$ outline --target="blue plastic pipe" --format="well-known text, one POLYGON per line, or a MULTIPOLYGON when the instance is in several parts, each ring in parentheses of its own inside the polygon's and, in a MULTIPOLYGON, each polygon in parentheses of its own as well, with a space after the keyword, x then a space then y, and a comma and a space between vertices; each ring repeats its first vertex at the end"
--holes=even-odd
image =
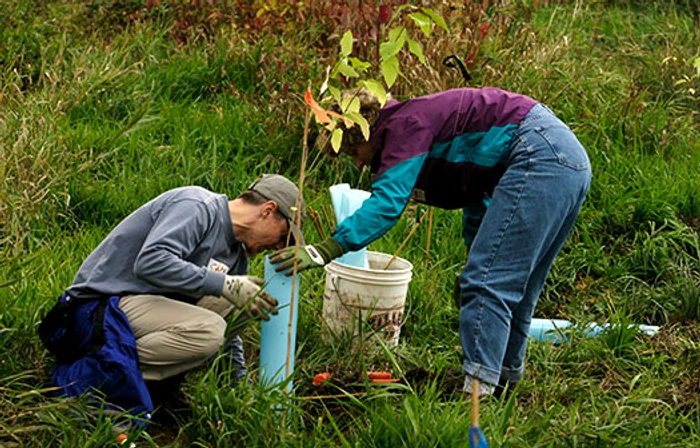
MULTIPOLYGON (((571 321, 559 319, 541 319, 533 318, 531 324, 528 335, 532 338, 541 341, 552 341, 556 343, 567 342, 566 336, 560 331, 572 325, 571 321)), ((600 325, 592 323, 585 330, 584 334, 592 337, 599 336, 610 324, 600 325)), ((629 327, 636 327, 640 331, 648 335, 653 335, 659 330, 659 326, 641 325, 632 325, 629 327)))
POLYGON ((558 319, 541 319, 533 318, 530 327, 528 335, 530 337, 540 341, 552 341, 558 343, 562 342, 563 337, 558 330, 562 330, 572 325, 571 321, 558 319))
MULTIPOLYGON (((294 367, 298 310, 298 293, 300 285, 300 275, 296 275, 296 284, 294 294, 294 308, 291 307, 292 289, 292 277, 275 272, 274 266, 266 255, 264 262, 264 276, 266 283, 265 290, 278 301, 278 315, 270 315, 270 320, 262 322, 260 354, 260 378, 262 383, 267 386, 277 385, 283 382, 292 375, 294 367), (291 330, 289 324, 291 312, 292 321, 291 330), (287 358, 289 358, 289 370, 287 373, 287 358)), ((289 391, 293 390, 291 380, 288 384, 289 391)))
MULTIPOLYGON (((364 201, 370 197, 370 192, 356 189, 351 189, 349 184, 337 184, 329 188, 335 216, 337 223, 341 223, 345 219, 353 214, 361 206, 364 201)), ((367 248, 363 247, 357 251, 351 251, 336 259, 337 262, 348 265, 363 268, 369 268, 367 256, 367 248)))

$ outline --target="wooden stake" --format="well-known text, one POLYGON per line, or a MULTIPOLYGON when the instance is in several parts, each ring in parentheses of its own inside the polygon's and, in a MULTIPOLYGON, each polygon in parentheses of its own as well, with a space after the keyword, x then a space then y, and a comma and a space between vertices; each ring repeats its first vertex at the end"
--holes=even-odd
POLYGON ((308 206, 307 211, 307 212, 313 223, 321 240, 325 239, 325 233, 319 216, 318 212, 317 212, 309 207, 308 206))
POLYGON ((329 223, 331 229, 335 229, 336 225, 337 227, 337 222, 336 222, 334 209, 332 204, 327 204, 328 216, 329 223))
POLYGON ((409 234, 405 239, 389 261, 384 268, 384 270, 387 270, 393 262, 398 256, 398 254, 402 251, 404 247, 411 238, 419 226, 422 221, 424 214, 413 227, 409 233, 409 234))
POLYGON ((431 238, 433 222, 433 215, 434 209, 431 205, 429 212, 428 230, 426 247, 425 264, 427 265, 429 261, 429 254, 431 242, 431 238))
MULTIPOLYGON (((293 339, 294 335, 292 334, 294 318, 295 300, 295 291, 297 287, 298 262, 299 258, 298 256, 300 245, 299 238, 295 238, 295 251, 291 289, 290 306, 290 312, 288 321, 287 336, 287 351, 285 363, 285 377, 288 378, 291 374, 291 362, 293 339)), ((297 229, 301 230, 301 217, 303 213, 302 203, 303 197, 303 185, 305 178, 305 166, 307 161, 308 149, 308 137, 310 117, 309 108, 306 108, 305 124, 303 138, 303 145, 298 188, 299 192, 295 206, 296 208, 293 218, 297 229)), ((286 418, 287 412, 282 412, 281 430, 285 432, 286 424, 286 418)), ((290 388, 288 383, 284 390, 287 395, 291 393, 290 388)))
POLYGON ((472 383, 472 401, 471 424, 475 427, 479 428, 479 382, 477 378, 473 378, 472 383))
POLYGON ((328 213, 326 208, 322 205, 320 206, 321 214, 325 221, 328 228, 333 229, 335 228, 328 213))

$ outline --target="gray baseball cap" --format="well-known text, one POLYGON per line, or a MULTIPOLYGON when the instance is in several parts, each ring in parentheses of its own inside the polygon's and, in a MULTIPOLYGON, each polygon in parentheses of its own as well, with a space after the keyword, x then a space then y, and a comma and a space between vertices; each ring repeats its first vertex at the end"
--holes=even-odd
POLYGON ((287 219, 291 233, 290 245, 293 245, 297 239, 301 245, 305 244, 302 232, 303 224, 305 220, 305 204, 302 198, 301 203, 301 210, 297 210, 296 204, 299 194, 299 190, 295 183, 281 175, 275 174, 264 174, 249 186, 249 191, 254 191, 265 198, 276 202, 280 213, 287 219), (296 220, 295 215, 297 211, 300 213, 299 227, 296 226, 296 220))

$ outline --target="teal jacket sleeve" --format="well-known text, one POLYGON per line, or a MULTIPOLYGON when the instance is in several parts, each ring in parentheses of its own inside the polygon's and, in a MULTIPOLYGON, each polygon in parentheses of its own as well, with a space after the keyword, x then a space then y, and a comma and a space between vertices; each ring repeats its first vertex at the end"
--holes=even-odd
POLYGON ((418 176, 428 154, 421 154, 403 161, 384 172, 373 182, 371 195, 354 214, 347 218, 338 225, 333 236, 343 248, 347 252, 361 249, 388 232, 395 224, 408 203, 418 176))

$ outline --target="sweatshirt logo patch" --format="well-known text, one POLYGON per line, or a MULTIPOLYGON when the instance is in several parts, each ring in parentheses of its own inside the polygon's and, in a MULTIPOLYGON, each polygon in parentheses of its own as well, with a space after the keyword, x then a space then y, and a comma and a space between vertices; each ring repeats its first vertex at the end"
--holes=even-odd
POLYGON ((209 262, 207 268, 209 270, 215 272, 226 274, 230 269, 227 265, 223 263, 212 258, 209 262))

